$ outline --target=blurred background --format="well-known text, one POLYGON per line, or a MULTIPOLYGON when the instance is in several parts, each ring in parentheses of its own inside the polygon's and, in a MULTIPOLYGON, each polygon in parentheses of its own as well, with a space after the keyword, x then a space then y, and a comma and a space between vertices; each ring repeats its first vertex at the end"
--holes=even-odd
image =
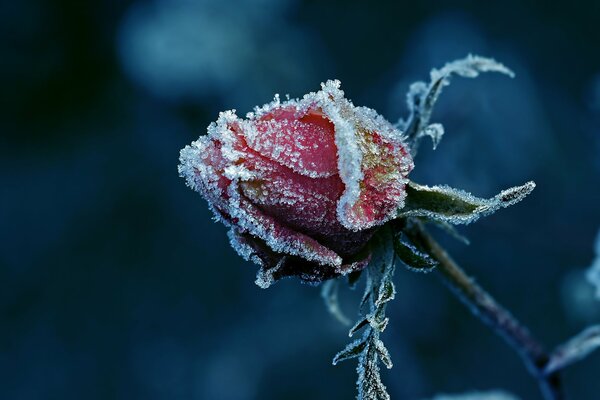
MULTIPOLYGON (((433 120, 445 124, 446 136, 435 153, 424 143, 411 179, 425 184, 448 184, 484 197, 531 179, 539 185, 532 195, 520 204, 460 230, 471 239, 471 246, 444 239, 454 257, 550 347, 590 324, 600 322, 600 302, 595 302, 582 273, 593 257, 593 241, 600 224, 600 36, 598 29, 599 1, 536 5, 534 1, 340 2, 329 0, 164 0, 104 1, 28 0, 0 4, 0 77, 2 85, 0 135, 0 399, 349 399, 355 397, 355 363, 331 366, 331 357, 347 343, 347 329, 331 318, 322 306, 318 289, 288 279, 265 291, 253 284, 256 267, 240 259, 229 246, 223 226, 213 223, 206 203, 177 176, 178 150, 204 133, 219 111, 235 108, 240 115, 272 99, 274 93, 299 97, 329 78, 338 78, 353 103, 374 108, 393 122, 405 114, 405 93, 410 82, 428 78, 429 70, 470 52, 498 59, 516 71, 516 79, 488 74, 474 81, 457 78, 443 93, 433 120)), ((388 310, 392 321, 384 335, 396 366, 383 376, 393 399, 422 399, 438 393, 503 388, 525 399, 538 399, 537 387, 513 352, 468 313, 433 275, 415 274, 400 268, 395 275, 399 294, 388 310)), ((600 354, 566 371, 565 384, 572 399, 599 399, 600 354)), ((344 290, 341 303, 352 317, 361 292, 344 290)))

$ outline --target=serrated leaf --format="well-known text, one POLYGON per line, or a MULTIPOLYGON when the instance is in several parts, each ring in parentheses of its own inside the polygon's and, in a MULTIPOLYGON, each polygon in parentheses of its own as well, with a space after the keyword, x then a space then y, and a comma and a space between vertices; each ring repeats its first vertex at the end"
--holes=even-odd
POLYGON ((333 359, 332 364, 336 365, 340 362, 354 358, 359 357, 365 348, 367 343, 363 339, 359 339, 349 344, 341 351, 336 354, 333 359))
POLYGON ((386 317, 382 319, 376 319, 374 318, 369 320, 370 325, 371 327, 379 332, 383 332, 386 328, 389 322, 389 319, 390 318, 386 317))
POLYGON ((374 306, 378 307, 385 303, 390 301, 394 299, 396 293, 394 283, 390 280, 385 280, 381 285, 379 289, 379 296, 374 306))
POLYGON ((453 224, 467 224, 476 220, 481 216, 489 215, 501 208, 505 208, 518 202, 532 192, 535 187, 535 183, 531 181, 521 186, 517 186, 507 189, 490 199, 477 198, 468 192, 444 186, 432 186, 420 185, 410 181, 406 187, 407 195, 404 207, 399 210, 398 217, 423 217, 434 220, 438 220, 453 224))
POLYGON ((350 337, 352 336, 359 330, 365 326, 366 326, 369 324, 369 320, 366 318, 364 318, 356 323, 349 331, 349 335, 350 337))
POLYGON ((415 245, 404 239, 404 234, 399 234, 394 241, 394 247, 396 255, 407 268, 418 271, 427 272, 438 266, 438 262, 424 252, 420 251, 415 245))
POLYGON ((378 365, 378 355, 373 342, 376 338, 370 336, 370 343, 369 343, 359 359, 359 364, 357 368, 358 376, 357 386, 358 388, 357 400, 390 400, 390 397, 385 387, 382 382, 378 365))
POLYGON ((331 315, 344 325, 348 326, 351 322, 343 313, 340 307, 338 297, 339 283, 338 279, 331 279, 323 282, 322 286, 321 295, 323 299, 327 309, 331 315))
POLYGON ((595 325, 590 327, 589 327, 577 335, 564 344, 558 347, 552 354, 544 370, 545 374, 549 374, 562 369, 569 365, 581 360, 600 347, 600 325, 595 325))
POLYGON ((386 367, 386 368, 390 369, 394 366, 393 365, 389 352, 382 341, 380 339, 376 339, 375 342, 375 347, 378 353, 380 359, 386 367))

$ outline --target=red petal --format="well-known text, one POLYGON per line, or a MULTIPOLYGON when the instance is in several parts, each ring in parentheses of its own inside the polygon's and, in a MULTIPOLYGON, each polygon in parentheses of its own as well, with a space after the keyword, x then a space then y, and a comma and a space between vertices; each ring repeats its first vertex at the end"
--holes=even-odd
POLYGON ((259 119, 250 121, 244 125, 243 132, 249 146, 262 155, 278 162, 305 176, 316 177, 329 177, 337 174, 337 153, 335 145, 334 125, 323 114, 317 110, 310 111, 304 115, 299 115, 294 106, 273 110, 259 119))

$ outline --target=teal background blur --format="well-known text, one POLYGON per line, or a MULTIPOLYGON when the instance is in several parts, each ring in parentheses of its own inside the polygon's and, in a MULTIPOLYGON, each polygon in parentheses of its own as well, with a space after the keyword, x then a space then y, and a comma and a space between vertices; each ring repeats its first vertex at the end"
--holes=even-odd
MULTIPOLYGON (((600 302, 595 302, 581 272, 593 259, 593 241, 600 224, 600 65, 599 2, 465 1, 382 2, 267 0, 169 0, 105 1, 27 0, 0 4, 0 116, 0 399, 350 399, 355 395, 353 362, 331 367, 331 357, 348 342, 346 330, 326 314, 317 289, 288 279, 265 291, 253 284, 256 267, 238 258, 228 244, 224 227, 214 223, 204 201, 177 176, 178 150, 201 135, 222 110, 236 108, 241 115, 280 93, 296 97, 318 89, 320 82, 336 77, 355 104, 371 106, 393 121, 405 114, 404 94, 412 81, 427 78, 429 70, 470 52, 499 59, 516 71, 516 79, 487 75, 476 80, 456 79, 443 93, 433 120, 445 124, 446 136, 435 152, 424 144, 411 179, 428 184, 448 184, 484 197, 531 179, 539 185, 526 201, 462 229, 472 242, 471 246, 444 239, 456 259, 547 344, 554 345, 591 323, 600 323, 600 302)), ((538 399, 537 388, 514 353, 467 312, 433 275, 397 270, 397 297, 388 310, 392 321, 384 335, 396 366, 382 375, 394 399, 421 399, 437 393, 504 388, 526 399, 538 399)), ((572 399, 600 399, 600 354, 566 371, 565 383, 572 399)), ((341 297, 348 314, 353 315, 360 293, 345 291, 341 297)))

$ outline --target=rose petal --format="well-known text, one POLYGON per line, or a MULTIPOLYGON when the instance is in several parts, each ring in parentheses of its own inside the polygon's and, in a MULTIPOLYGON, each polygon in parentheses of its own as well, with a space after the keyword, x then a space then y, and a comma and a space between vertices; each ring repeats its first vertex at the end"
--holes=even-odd
POLYGON ((337 174, 337 159, 333 125, 319 110, 311 110, 301 116, 295 106, 273 110, 259 119, 247 121, 242 128, 245 139, 249 146, 260 154, 285 166, 300 174, 314 178, 321 177, 329 177, 337 174))
POLYGON ((249 261, 253 261, 261 267, 257 275, 256 284, 262 288, 267 288, 277 281, 285 277, 298 276, 306 283, 317 284, 325 280, 334 278, 338 276, 361 270, 366 267, 370 259, 370 254, 367 254, 364 259, 347 263, 337 267, 327 266, 320 265, 314 262, 309 262, 301 258, 273 252, 262 240, 242 232, 236 228, 232 228, 228 233, 232 247, 237 251, 240 256, 249 261))
POLYGON ((230 201, 228 212, 234 217, 238 219, 238 226, 243 230, 263 240, 275 252, 297 256, 309 261, 313 261, 323 265, 339 266, 342 262, 341 257, 333 251, 322 245, 308 236, 293 230, 282 224, 273 218, 263 213, 240 193, 233 182, 229 189, 230 201))

